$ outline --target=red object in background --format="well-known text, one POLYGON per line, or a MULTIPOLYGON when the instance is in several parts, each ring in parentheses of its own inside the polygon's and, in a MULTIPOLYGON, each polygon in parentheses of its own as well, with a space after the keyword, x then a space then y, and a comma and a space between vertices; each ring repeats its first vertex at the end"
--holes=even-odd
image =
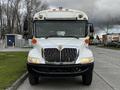
POLYGON ((32 44, 36 44, 37 42, 37 41, 34 37, 32 40, 32 44))
POLYGON ((90 40, 89 39, 85 39, 85 43, 88 44, 90 43, 90 40))

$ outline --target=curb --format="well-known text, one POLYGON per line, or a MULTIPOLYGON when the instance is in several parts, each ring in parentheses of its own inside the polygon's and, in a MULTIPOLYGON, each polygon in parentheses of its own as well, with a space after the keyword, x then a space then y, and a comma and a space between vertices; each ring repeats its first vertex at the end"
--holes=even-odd
POLYGON ((28 72, 25 73, 18 79, 8 88, 4 90, 17 90, 17 89, 24 81, 27 77, 28 76, 28 72))

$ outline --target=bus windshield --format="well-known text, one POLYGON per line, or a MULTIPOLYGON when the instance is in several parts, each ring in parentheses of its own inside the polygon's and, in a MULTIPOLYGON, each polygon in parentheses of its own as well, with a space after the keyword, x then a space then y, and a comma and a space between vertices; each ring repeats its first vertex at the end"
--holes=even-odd
POLYGON ((86 33, 86 28, 87 24, 86 21, 79 21, 67 20, 69 21, 62 20, 60 21, 56 20, 52 21, 54 20, 50 20, 46 21, 35 21, 34 24, 35 28, 34 33, 37 38, 44 37, 54 36, 55 37, 71 37, 71 36, 80 38, 81 37, 85 37, 86 33))

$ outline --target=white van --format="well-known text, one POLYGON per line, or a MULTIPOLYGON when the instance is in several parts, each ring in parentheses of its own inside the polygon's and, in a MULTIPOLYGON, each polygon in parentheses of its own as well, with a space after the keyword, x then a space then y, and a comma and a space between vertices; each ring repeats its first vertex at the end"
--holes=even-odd
POLYGON ((94 59, 92 51, 88 48, 89 41, 89 37, 88 37, 90 33, 93 33, 93 25, 89 24, 87 15, 83 12, 81 11, 69 9, 57 8, 59 9, 54 9, 44 10, 39 12, 34 15, 33 20, 34 20, 33 23, 34 27, 33 34, 32 45, 35 47, 29 52, 28 57, 27 67, 29 74, 29 81, 31 85, 34 85, 38 83, 38 79, 41 77, 47 77, 45 76, 52 77, 64 77, 82 76, 83 84, 88 85, 90 85, 92 81, 92 77, 94 64, 94 59))

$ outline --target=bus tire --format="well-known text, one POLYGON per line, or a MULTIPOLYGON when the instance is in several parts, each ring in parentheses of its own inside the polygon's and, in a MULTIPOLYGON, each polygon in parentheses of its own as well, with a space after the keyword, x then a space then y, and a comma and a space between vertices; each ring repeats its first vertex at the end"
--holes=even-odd
POLYGON ((29 77, 29 82, 31 85, 35 85, 38 84, 39 78, 40 77, 33 75, 35 74, 31 74, 29 73, 28 79, 29 77))
POLYGON ((92 81, 93 71, 88 71, 86 74, 82 75, 82 80, 84 85, 91 85, 92 81))

